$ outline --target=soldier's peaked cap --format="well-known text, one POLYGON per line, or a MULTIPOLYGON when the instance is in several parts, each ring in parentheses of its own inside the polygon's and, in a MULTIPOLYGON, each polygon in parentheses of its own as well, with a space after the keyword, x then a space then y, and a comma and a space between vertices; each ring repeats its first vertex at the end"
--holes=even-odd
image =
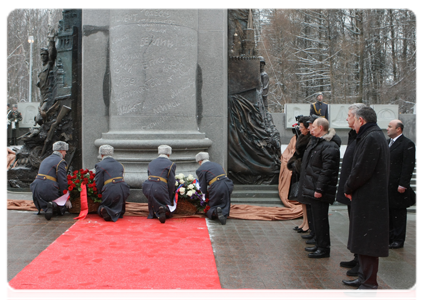
POLYGON ((196 158, 195 156, 196 162, 197 162, 205 160, 209 160, 209 154, 206 152, 199 152, 196 156, 196 158))
POLYGON ((64 150, 62 151, 67 151, 69 150, 69 146, 68 143, 62 141, 58 141, 53 144, 53 151, 59 151, 64 150))
POLYGON ((110 156, 112 156, 114 152, 114 150, 113 146, 109 145, 103 145, 99 147, 99 155, 110 156))
POLYGON ((172 148, 170 146, 166 145, 160 145, 158 148, 158 154, 161 155, 161 154, 170 155, 172 154, 172 148))

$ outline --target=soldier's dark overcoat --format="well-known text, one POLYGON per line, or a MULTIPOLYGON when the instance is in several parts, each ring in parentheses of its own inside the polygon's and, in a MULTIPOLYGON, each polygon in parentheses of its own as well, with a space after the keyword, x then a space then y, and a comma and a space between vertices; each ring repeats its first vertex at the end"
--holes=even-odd
POLYGON ((223 216, 228 217, 230 212, 231 198, 231 194, 233 190, 233 182, 227 177, 225 172, 223 168, 218 163, 206 161, 197 169, 196 173, 200 186, 201 191, 205 194, 208 192, 209 198, 209 204, 210 208, 205 215, 209 218, 212 218, 213 213, 217 207, 221 207, 223 216), (224 174, 217 180, 207 189, 209 182, 217 176, 224 174))
POLYGON ((47 203, 58 198, 63 195, 63 191, 67 190, 68 186, 67 181, 67 164, 65 160, 57 153, 53 153, 42 161, 36 179, 31 183, 30 188, 32 192, 33 196, 33 200, 36 207, 45 211, 47 208, 47 203), (44 175, 50 176, 55 179, 56 181, 51 180, 43 176, 44 175))
POLYGON ((148 166, 148 175, 157 176, 165 179, 167 183, 157 179, 156 177, 152 177, 144 182, 142 188, 144 194, 148 200, 148 206, 149 212, 148 219, 154 218, 155 214, 158 210, 160 206, 173 205, 173 200, 175 188, 175 176, 176 166, 168 157, 159 156, 159 157, 150 162, 148 166))
POLYGON ((123 165, 110 156, 105 158, 95 165, 96 174, 95 175, 95 180, 98 193, 102 194, 102 201, 98 211, 99 213, 102 207, 107 211, 113 222, 116 222, 119 217, 125 212, 125 202, 130 193, 130 189, 128 185, 123 179, 124 169, 123 165), (116 179, 105 185, 105 182, 115 177, 116 179))

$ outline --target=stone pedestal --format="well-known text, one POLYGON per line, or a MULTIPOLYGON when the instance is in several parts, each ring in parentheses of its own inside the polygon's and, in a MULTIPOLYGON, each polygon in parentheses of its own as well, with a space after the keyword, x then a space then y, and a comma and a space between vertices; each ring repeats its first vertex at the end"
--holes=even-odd
POLYGON ((83 139, 83 167, 91 169, 99 160, 98 147, 106 143, 115 147, 115 158, 125 166, 125 180, 131 185, 131 194, 127 201, 145 201, 141 192, 142 183, 147 177, 148 162, 157 157, 157 147, 162 144, 169 144, 173 149, 172 159, 177 165, 177 173, 194 174, 199 165, 195 161, 195 154, 201 151, 209 151, 211 160, 219 163, 226 168, 227 160, 227 10, 83 10, 83 117, 82 121, 83 139))

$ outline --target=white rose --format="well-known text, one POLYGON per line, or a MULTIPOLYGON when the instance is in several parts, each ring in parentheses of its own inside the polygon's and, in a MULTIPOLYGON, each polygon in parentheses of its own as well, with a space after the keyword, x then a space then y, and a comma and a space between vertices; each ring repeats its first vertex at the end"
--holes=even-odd
POLYGON ((182 195, 186 194, 185 193, 185 188, 181 187, 179 190, 179 193, 182 195))
POLYGON ((194 192, 192 191, 188 191, 187 194, 190 198, 192 196, 194 192))
POLYGON ((191 174, 186 178, 190 181, 191 181, 195 179, 191 174))
POLYGON ((180 184, 184 184, 186 182, 182 179, 178 182, 180 182, 180 184))
POLYGON ((182 173, 181 173, 178 175, 180 179, 184 178, 184 174, 182 173))
POLYGON ((175 179, 180 179, 179 176, 180 175, 175 175, 175 179))
POLYGON ((188 185, 188 189, 192 189, 190 190, 194 189, 194 185, 193 184, 189 184, 191 185, 188 185))
POLYGON ((177 182, 175 182, 175 186, 178 186, 180 184, 177 182))

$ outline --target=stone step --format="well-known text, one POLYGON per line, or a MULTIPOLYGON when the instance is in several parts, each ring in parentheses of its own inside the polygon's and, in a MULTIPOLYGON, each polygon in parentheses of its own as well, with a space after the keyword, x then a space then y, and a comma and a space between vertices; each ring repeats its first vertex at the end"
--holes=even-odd
POLYGON ((274 197, 278 198, 279 196, 278 190, 274 191, 275 190, 266 191, 268 190, 234 190, 232 194, 232 197, 246 198, 274 198, 274 197))
POLYGON ((265 205, 270 205, 283 206, 282 201, 278 198, 249 198, 233 197, 233 194, 231 197, 231 203, 234 204, 239 204, 258 205, 256 206, 265 205))
POLYGON ((262 191, 278 191, 278 185, 247 185, 237 184, 235 185, 234 186, 234 192, 237 191, 245 190, 262 191))

